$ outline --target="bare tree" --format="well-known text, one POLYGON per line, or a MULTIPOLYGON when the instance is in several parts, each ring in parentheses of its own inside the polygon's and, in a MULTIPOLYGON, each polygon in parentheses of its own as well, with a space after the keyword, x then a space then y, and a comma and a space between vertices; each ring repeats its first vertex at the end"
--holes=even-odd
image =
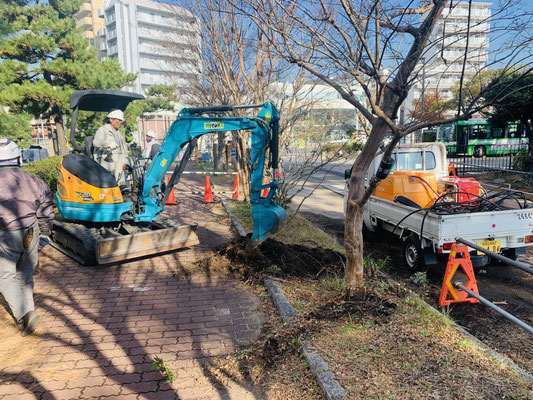
MULTIPOLYGON (((189 89, 186 99, 190 103, 200 105, 227 104, 259 104, 269 100, 274 101, 277 107, 282 111, 280 125, 281 143, 285 140, 284 135, 303 113, 304 108, 296 99, 303 86, 307 72, 286 64, 273 50, 272 45, 262 29, 258 29, 250 19, 246 18, 224 0, 209 0, 202 2, 200 8, 197 2, 190 0, 174 0, 169 7, 179 7, 188 10, 196 18, 198 37, 190 39, 187 45, 192 54, 199 55, 197 67, 193 72, 198 78, 189 89), (291 80, 291 90, 289 94, 280 95, 280 84, 291 80)), ((232 132, 233 144, 237 154, 237 167, 243 186, 243 193, 246 200, 250 198, 251 161, 249 151, 247 132, 232 132)), ((175 53, 183 52, 183 43, 166 43, 168 50, 175 53)), ((219 149, 222 147, 219 139, 219 149)))
MULTIPOLYGON (((446 68, 451 62, 442 54, 450 39, 459 35, 451 22, 441 33, 431 35, 442 15, 455 7, 467 5, 468 23, 461 37, 466 43, 464 53, 455 55, 462 63, 460 89, 468 66, 475 64, 469 44, 471 29, 476 24, 483 24, 483 19, 474 19, 472 15, 472 0, 462 2, 442 0, 423 1, 377 0, 302 0, 297 2, 281 0, 250 0, 240 1, 228 0, 237 9, 248 16, 269 40, 279 56, 314 75, 332 87, 369 122, 371 131, 364 149, 354 162, 350 179, 345 228, 345 245, 347 257, 346 282, 348 290, 355 291, 363 281, 363 247, 362 233, 364 207, 380 180, 373 176, 365 187, 365 174, 378 151, 383 151, 383 160, 389 160, 394 148, 401 138, 430 125, 448 123, 467 118, 475 112, 491 105, 483 97, 483 90, 471 99, 460 98, 456 112, 448 117, 437 121, 417 120, 402 125, 398 120, 398 112, 414 83, 420 80, 420 65, 438 57, 446 68), (368 107, 350 89, 356 82, 365 92, 368 107), (384 139, 389 132, 392 139, 383 149, 384 139)), ((496 63, 506 69, 521 64, 525 74, 531 61, 530 42, 530 16, 517 6, 519 0, 510 0, 494 5, 490 31, 498 35, 513 33, 491 56, 488 63, 478 63, 479 70, 496 63)), ((501 86, 501 95, 506 96, 506 86, 501 86)))

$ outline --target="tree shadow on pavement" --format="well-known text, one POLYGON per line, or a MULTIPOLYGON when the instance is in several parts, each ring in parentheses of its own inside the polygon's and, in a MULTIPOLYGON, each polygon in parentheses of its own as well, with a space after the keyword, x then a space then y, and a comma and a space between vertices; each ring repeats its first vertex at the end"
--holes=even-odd
MULTIPOLYGON (((70 398, 111 396, 115 397, 156 399, 165 398, 201 398, 217 396, 223 399, 260 399, 266 396, 260 389, 246 387, 213 373, 213 357, 233 353, 244 339, 252 340, 258 336, 261 321, 254 312, 257 301, 241 283, 219 275, 216 271, 208 271, 200 277, 190 271, 191 249, 123 264, 94 269, 83 267, 53 249, 47 249, 41 260, 41 271, 36 277, 36 309, 41 315, 41 325, 32 339, 35 348, 24 357, 6 368, 0 363, 1 378, 12 389, 11 393, 26 395, 30 392, 37 398, 70 398), (151 370, 156 356, 160 357, 176 375, 176 380, 168 385, 162 372, 151 370)), ((204 226, 200 235, 210 243, 228 241, 227 236, 204 226)), ((26 347, 25 338, 19 338, 15 346, 26 347)))

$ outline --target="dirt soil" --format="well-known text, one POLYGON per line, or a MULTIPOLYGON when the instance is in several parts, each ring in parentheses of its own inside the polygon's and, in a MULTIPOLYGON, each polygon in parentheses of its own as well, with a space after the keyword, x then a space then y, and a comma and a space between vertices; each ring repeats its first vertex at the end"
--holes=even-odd
POLYGON ((343 255, 332 250, 320 247, 309 247, 301 245, 287 245, 276 240, 270 239, 265 240, 258 246, 251 244, 248 237, 247 241, 234 243, 219 254, 228 257, 234 264, 246 266, 241 270, 243 274, 259 279, 266 274, 277 276, 291 275, 295 276, 316 277, 320 275, 333 274, 335 275, 343 271, 345 259, 343 255))
MULTIPOLYGON (((508 357, 527 371, 533 373, 533 341, 529 333, 501 316, 484 305, 478 304, 461 303, 453 305, 443 310, 455 321, 492 348, 508 357)), ((497 265, 476 270, 476 277, 480 294, 490 300, 497 302, 499 306, 530 325, 533 325, 533 276, 515 268, 497 265)), ((427 271, 427 282, 423 284, 414 284, 412 273, 402 268, 401 251, 401 244, 397 239, 386 236, 381 242, 365 242, 365 253, 375 258, 382 259, 388 256, 391 259, 387 273, 427 300, 428 303, 439 310, 438 299, 442 285, 445 263, 441 262, 438 266, 427 271)), ((342 244, 344 233, 344 222, 313 214, 304 215, 314 224, 336 238, 342 244)), ((527 254, 520 256, 519 260, 533 266, 533 249, 529 248, 527 254)))

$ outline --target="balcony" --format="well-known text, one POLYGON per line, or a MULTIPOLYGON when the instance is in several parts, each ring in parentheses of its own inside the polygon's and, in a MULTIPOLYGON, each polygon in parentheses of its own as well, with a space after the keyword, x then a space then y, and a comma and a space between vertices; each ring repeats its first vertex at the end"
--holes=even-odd
POLYGON ((116 16, 114 12, 113 12, 105 15, 105 25, 111 24, 112 23, 116 21, 116 16))
POLYGON ((97 35, 100 37, 105 37, 105 28, 101 28, 97 31, 97 35))
POLYGON ((97 12, 98 17, 103 18, 105 17, 105 12, 104 8, 99 8, 97 12))
POLYGON ((105 42, 101 43, 99 45, 99 50, 101 51, 105 51, 107 50, 107 46, 105 42))
POLYGON ((87 2, 85 2, 82 4, 81 11, 93 12, 91 11, 93 10, 91 4, 87 2))
POLYGON ((117 53, 118 53, 118 47, 115 43, 115 45, 109 46, 107 50, 108 50, 107 52, 108 56, 111 56, 117 53))
POLYGON ((85 17, 77 19, 76 23, 76 27, 78 28, 89 27, 87 26, 92 26, 92 18, 88 17, 85 17))

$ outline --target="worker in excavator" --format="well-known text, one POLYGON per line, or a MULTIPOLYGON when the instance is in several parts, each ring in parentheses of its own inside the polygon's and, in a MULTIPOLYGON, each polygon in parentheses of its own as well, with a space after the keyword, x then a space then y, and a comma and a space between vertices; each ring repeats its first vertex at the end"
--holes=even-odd
POLYGON ((50 191, 45 182, 28 172, 24 171, 20 168, 20 150, 14 142, 5 138, 0 138, 0 198, 0 291, 7 303, 16 321, 22 323, 22 335, 25 336, 32 333, 36 328, 39 317, 34 309, 33 290, 34 283, 33 274, 38 262, 38 249, 47 245, 54 218, 54 202, 50 191))
POLYGON ((128 155, 128 146, 123 133, 119 129, 122 125, 124 121, 124 115, 123 111, 119 109, 115 109, 108 113, 106 118, 108 119, 109 123, 102 126, 97 130, 94 139, 93 144, 95 151, 95 160, 101 164, 105 168, 112 173, 120 186, 126 184, 125 180, 124 165, 126 164, 128 155))

